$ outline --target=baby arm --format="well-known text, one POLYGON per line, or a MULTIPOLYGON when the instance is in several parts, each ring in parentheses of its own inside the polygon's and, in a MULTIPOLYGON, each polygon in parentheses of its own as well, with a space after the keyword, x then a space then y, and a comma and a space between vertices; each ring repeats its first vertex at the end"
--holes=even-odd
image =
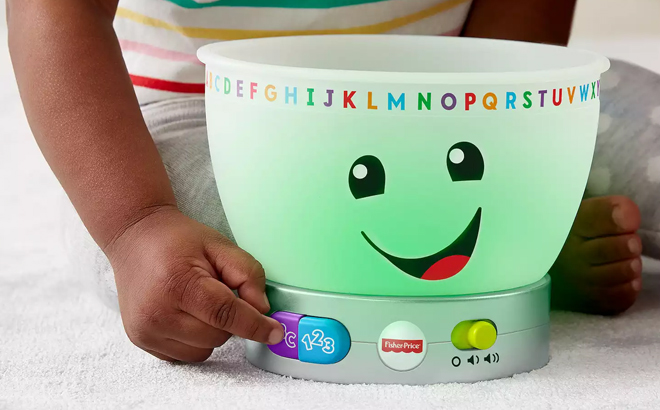
POLYGON ((186 217, 179 211, 163 164, 145 124, 111 23, 119 0, 7 0, 10 52, 21 96, 30 125, 40 148, 92 236, 108 257, 115 273, 123 323, 128 336, 136 345, 157 357, 167 360, 203 361, 232 334, 266 343, 277 343, 283 338, 282 328, 277 322, 262 315, 270 309, 264 291, 265 281, 263 269, 256 260, 215 231, 186 217), (237 289, 241 298, 236 298, 231 289, 237 289))
POLYGON ((469 16, 464 28, 462 35, 466 37, 474 37, 512 40, 561 45, 567 45, 570 34, 576 0, 474 0, 469 16))

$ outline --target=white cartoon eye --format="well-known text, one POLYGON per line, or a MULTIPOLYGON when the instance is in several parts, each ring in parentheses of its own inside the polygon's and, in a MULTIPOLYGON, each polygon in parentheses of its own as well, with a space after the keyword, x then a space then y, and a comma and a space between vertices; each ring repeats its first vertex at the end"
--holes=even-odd
POLYGON ((368 172, 368 168, 363 164, 356 164, 353 169, 352 172, 354 177, 361 180, 365 178, 367 176, 368 172))
POLYGON ((450 151, 449 156, 449 160, 454 164, 458 164, 462 163, 465 158, 465 155, 463 151, 459 148, 455 148, 450 151))

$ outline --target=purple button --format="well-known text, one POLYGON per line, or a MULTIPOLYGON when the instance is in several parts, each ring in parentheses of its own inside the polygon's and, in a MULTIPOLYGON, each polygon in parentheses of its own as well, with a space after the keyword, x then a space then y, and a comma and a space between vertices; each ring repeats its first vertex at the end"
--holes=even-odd
POLYGON ((283 340, 279 343, 275 345, 268 345, 269 349, 274 353, 280 356, 298 360, 298 332, 299 322, 304 315, 287 312, 275 312, 271 317, 281 323, 284 329, 285 335, 283 340))

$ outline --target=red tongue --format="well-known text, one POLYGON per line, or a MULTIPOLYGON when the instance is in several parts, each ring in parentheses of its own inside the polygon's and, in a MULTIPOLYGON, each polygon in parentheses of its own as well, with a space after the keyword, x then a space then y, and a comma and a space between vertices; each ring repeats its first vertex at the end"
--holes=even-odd
POLYGON ((449 278, 460 272, 466 265, 470 259, 468 256, 460 255, 453 255, 444 258, 438 261, 434 264, 422 275, 421 279, 428 280, 440 280, 449 278))

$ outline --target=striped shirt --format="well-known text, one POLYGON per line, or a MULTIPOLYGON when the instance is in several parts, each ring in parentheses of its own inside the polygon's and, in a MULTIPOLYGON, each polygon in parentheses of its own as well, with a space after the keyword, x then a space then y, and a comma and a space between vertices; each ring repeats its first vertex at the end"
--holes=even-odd
POLYGON ((221 41, 278 36, 323 34, 382 34, 386 33, 428 35, 458 35, 466 19, 472 0, 120 0, 114 24, 132 81, 141 104, 204 92, 204 66, 196 57, 196 50, 206 44, 221 41))

